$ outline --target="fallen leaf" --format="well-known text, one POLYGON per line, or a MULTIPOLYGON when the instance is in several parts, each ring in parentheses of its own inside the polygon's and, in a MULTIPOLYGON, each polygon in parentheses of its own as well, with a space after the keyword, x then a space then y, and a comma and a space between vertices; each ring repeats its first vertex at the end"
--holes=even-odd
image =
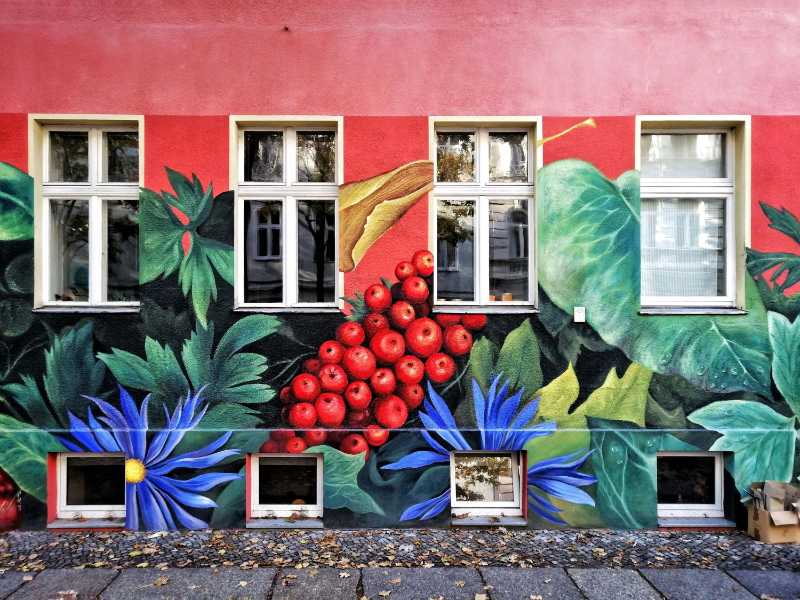
POLYGON ((402 578, 399 577, 389 580, 389 583, 394 584, 399 584, 401 583, 401 579, 402 578))
POLYGON ((156 578, 153 583, 154 586, 162 586, 166 585, 169 581, 169 577, 163 575, 156 578))
POLYGON ((488 600, 488 596, 485 594, 480 593, 476 593, 474 599, 475 600, 488 600))
POLYGON ((455 586, 461 588, 463 588, 465 584, 465 581, 461 580, 456 580, 454 583, 455 586))
POLYGON ((392 592, 388 590, 383 590, 378 592, 378 595, 385 598, 388 598, 392 592))
POLYGON ((348 578, 350 577, 350 573, 343 571, 341 572, 339 572, 339 577, 342 578, 348 578))
POLYGON ((238 585, 241 587, 246 587, 248 584, 248 582, 243 580, 241 581, 239 581, 238 585))

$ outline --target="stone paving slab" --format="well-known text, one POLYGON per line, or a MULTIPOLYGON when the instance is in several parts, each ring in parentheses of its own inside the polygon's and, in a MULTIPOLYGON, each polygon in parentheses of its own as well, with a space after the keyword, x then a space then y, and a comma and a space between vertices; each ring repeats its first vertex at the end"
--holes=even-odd
POLYGON ((800 572, 782 571, 744 570, 733 570, 728 573, 757 597, 764 595, 781 600, 797 600, 800 596, 800 572))
POLYGON ((635 571, 629 570, 605 569, 567 569, 568 573, 588 600, 607 600, 611 599, 618 600, 661 600, 661 596, 654 590, 644 578, 635 571))
POLYGON ((332 600, 354 600, 357 596, 356 588, 361 574, 357 569, 311 568, 289 569, 283 570, 278 574, 272 596, 272 600, 307 600, 313 598, 332 600))
POLYGON ((427 600, 441 596, 446 600, 474 600, 476 594, 487 593, 477 570, 461 568, 364 568, 362 572, 364 595, 371 600, 427 600), (380 596, 381 591, 392 593, 387 596, 380 596))
POLYGON ((583 596, 564 570, 560 568, 537 568, 523 569, 511 567, 482 567, 480 571, 486 584, 492 586, 489 591, 492 600, 528 600, 533 596, 539 596, 544 600, 582 600, 583 596))
POLYGON ((185 568, 161 570, 155 569, 137 569, 125 570, 101 595, 102 600, 180 600, 188 598, 195 600, 228 599, 245 600, 267 599, 276 571, 273 567, 249 570, 234 568, 204 569, 185 568))
POLYGON ((25 583, 23 577, 27 574, 20 572, 15 572, 7 572, 0 574, 0 600, 4 600, 13 592, 25 583))
POLYGON ((735 580, 727 575, 724 571, 693 569, 641 569, 640 572, 650 583, 654 587, 669 600, 717 600, 721 598, 728 600, 753 600, 754 596, 735 580))
POLYGON ((41 572, 31 581, 25 584, 10 596, 10 600, 47 600, 63 598, 71 600, 78 600, 95 599, 118 575, 118 571, 111 569, 49 569, 41 572), (73 590, 77 595, 70 594, 73 590), (60 592, 68 592, 61 595, 60 592))

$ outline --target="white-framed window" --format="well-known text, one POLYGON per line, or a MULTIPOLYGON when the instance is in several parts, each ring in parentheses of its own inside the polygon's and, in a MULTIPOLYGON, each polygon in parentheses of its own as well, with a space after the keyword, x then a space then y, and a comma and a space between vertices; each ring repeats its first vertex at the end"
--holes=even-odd
POLYGON ((254 519, 298 517, 303 518, 321 518, 323 513, 323 456, 318 454, 300 454, 296 455, 284 454, 261 453, 250 455, 248 476, 250 480, 250 518, 254 519))
POLYGON ((541 164, 541 152, 536 143, 540 120, 536 117, 518 118, 479 118, 431 117, 431 157, 435 164, 435 184, 430 209, 431 247, 436 255, 437 268, 434 280, 435 306, 440 310, 503 310, 535 307, 537 291, 535 259, 535 218, 534 189, 536 170, 541 164))
POLYGON ((741 304, 744 247, 749 210, 749 160, 749 118, 738 121, 727 118, 641 118, 637 119, 639 129, 637 164, 641 174, 641 305, 646 308, 733 308, 741 304))
POLYGON ((724 466, 722 453, 712 452, 659 452, 657 456, 657 511, 659 517, 724 518, 724 466))
POLYGON ((287 118, 263 119, 232 117, 232 132, 236 137, 235 178, 236 200, 236 305, 245 308, 317 308, 336 307, 341 290, 337 259, 338 247, 338 186, 341 181, 342 157, 342 122, 340 118, 320 119, 287 118))
POLYGON ((106 519, 125 519, 125 458, 122 454, 102 453, 59 453, 56 458, 57 478, 57 518, 67 520, 106 519))
POLYGON ((450 462, 451 500, 452 514, 463 516, 518 516, 522 514, 521 467, 520 453, 516 452, 499 452, 477 451, 452 453, 450 462))
POLYGON ((141 173, 140 130, 137 122, 102 123, 64 121, 40 126, 40 164, 34 168, 40 176, 41 187, 37 192, 37 252, 41 253, 40 270, 37 279, 37 307, 76 307, 133 308, 139 305, 139 252, 138 201, 141 173))

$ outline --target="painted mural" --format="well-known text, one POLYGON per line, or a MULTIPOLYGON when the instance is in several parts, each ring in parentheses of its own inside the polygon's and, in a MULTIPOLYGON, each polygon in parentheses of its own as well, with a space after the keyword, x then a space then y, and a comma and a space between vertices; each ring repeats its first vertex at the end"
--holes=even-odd
MULTIPOLYGON (((635 528, 656 526, 655 455, 661 449, 710 449, 729 452, 726 467, 738 491, 764 479, 788 480, 798 474, 800 398, 800 294, 791 292, 800 280, 800 254, 749 251, 746 315, 647 316, 639 314, 639 178, 635 171, 611 180, 586 161, 562 160, 540 170, 537 185, 540 312, 528 316, 431 313, 432 255, 424 248, 409 248, 408 256, 347 300, 347 314, 244 314, 233 312, 233 194, 204 188, 199 177, 166 169, 172 191, 141 190, 139 211, 141 308, 138 314, 74 314, 33 312, 33 183, 27 174, 0 162, 0 525, 43 526, 47 511, 46 454, 65 450, 122 452, 125 456, 127 528, 160 529, 242 526, 244 518, 244 455, 253 451, 323 453, 325 522, 329 526, 404 526, 449 524, 449 451, 466 449, 527 450, 528 523, 531 527, 592 526, 635 528), (587 323, 575 324, 570 316, 575 305, 586 307, 587 323)), ((353 270, 377 239, 432 187, 432 167, 420 161, 342 188, 340 269, 353 270)), ((761 204, 773 228, 787 236, 787 246, 800 244, 800 220, 785 208, 761 204)))

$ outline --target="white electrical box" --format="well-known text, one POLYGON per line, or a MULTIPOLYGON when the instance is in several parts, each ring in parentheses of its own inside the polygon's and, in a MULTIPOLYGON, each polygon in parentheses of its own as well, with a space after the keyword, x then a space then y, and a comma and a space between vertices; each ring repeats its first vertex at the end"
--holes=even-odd
POLYGON ((586 323, 586 308, 582 306, 574 306, 574 323, 586 323))

